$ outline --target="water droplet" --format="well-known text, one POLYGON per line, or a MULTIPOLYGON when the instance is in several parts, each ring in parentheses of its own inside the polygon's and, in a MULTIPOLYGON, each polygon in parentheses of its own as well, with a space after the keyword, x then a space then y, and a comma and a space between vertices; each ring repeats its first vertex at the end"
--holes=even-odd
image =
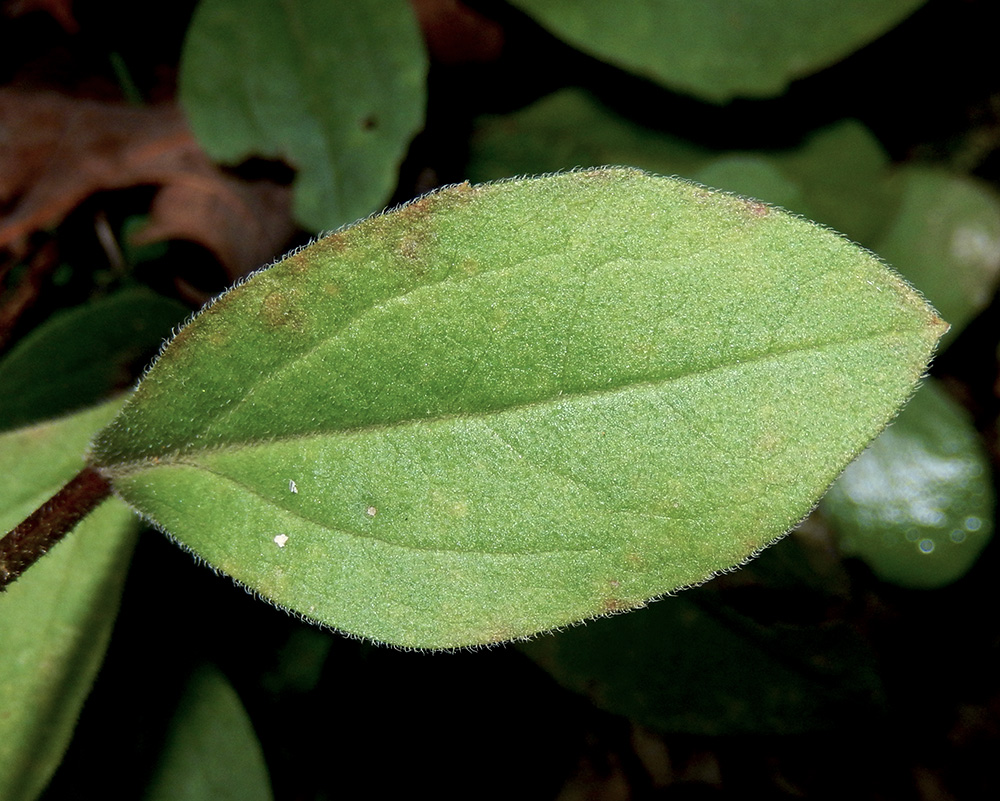
POLYGON ((929 554, 933 552, 935 548, 935 544, 933 540, 929 539, 924 539, 920 541, 918 546, 921 552, 925 554, 929 554))

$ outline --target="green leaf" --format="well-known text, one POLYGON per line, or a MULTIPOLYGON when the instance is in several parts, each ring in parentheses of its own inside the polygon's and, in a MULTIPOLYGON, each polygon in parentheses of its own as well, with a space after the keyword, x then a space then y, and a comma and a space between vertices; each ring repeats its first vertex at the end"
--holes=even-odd
POLYGON ((512 174, 538 174, 573 168, 582 164, 627 164, 662 174, 677 174, 717 188, 764 200, 820 221, 862 243, 873 244, 889 226, 895 213, 897 189, 888 186, 890 160, 873 134, 857 121, 844 120, 813 133, 797 148, 773 151, 714 151, 630 121, 611 111, 581 89, 564 89, 512 114, 480 117, 470 147, 469 175, 476 180, 493 180, 512 174))
POLYGON ((514 4, 565 41, 590 54, 672 88, 720 103, 737 96, 757 97, 779 95, 793 78, 803 77, 836 62, 880 36, 922 5, 925 0, 827 0, 821 3, 798 0, 701 0, 617 0, 512 0, 514 4))
POLYGON ((750 197, 764 199, 768 202, 789 209, 803 208, 804 202, 799 184, 786 177, 778 167, 765 157, 757 155, 732 155, 716 158, 690 176, 699 183, 750 197))
MULTIPOLYGON (((101 663, 111 631, 136 530, 136 519, 120 500, 108 500, 0 596, 0 698, 4 698, 0 722, 0 797, 7 801, 26 801, 37 797, 57 767, 68 744, 80 710, 101 663)), ((121 403, 113 402, 50 423, 0 434, 0 531, 8 531, 48 498, 83 466, 82 455, 92 434, 115 415, 121 403)))
POLYGON ((643 604, 649 598, 705 580, 775 540, 804 516, 839 472, 890 419, 922 373, 944 325, 911 289, 870 254, 827 230, 754 201, 627 169, 610 169, 476 187, 455 186, 316 242, 220 298, 175 337, 114 423, 98 436, 92 458, 127 501, 215 567, 302 616, 360 635, 406 646, 445 647, 500 641, 643 604))
POLYGON ((191 677, 179 704, 160 755, 160 760, 144 797, 148 801, 269 801, 272 797, 269 776, 260 745, 250 720, 234 688, 218 670, 206 665, 198 669, 191 677))
POLYGON ((184 47, 179 82, 180 97, 198 139, 214 159, 232 163, 256 156, 287 159, 297 170, 294 207, 298 221, 311 230, 331 229, 355 220, 384 205, 396 186, 398 168, 412 138, 423 124, 427 62, 419 29, 407 0, 355 0, 351 2, 256 0, 202 0, 194 15, 184 47))
POLYGON ((1000 198, 986 184, 930 168, 911 167, 900 171, 894 182, 902 198, 898 214, 876 248, 879 253, 905 271, 906 275, 941 311, 952 325, 949 340, 988 305, 994 294, 1000 269, 1000 198))
POLYGON ((823 501, 823 510, 841 536, 841 550, 864 560, 880 578, 908 587, 933 588, 947 585, 965 574, 992 536, 995 499, 989 459, 965 411, 932 382, 927 383, 894 423, 843 474, 823 501))
MULTIPOLYGON (((737 609, 738 593, 721 596, 708 585, 631 614, 596 621, 521 645, 521 649, 566 688, 589 697, 596 706, 660 731, 708 736, 757 734, 788 735, 856 726, 859 717, 869 718, 883 699, 874 656, 851 626, 843 621, 760 623, 737 609)), ((801 587, 793 597, 800 604, 804 596, 801 587)), ((774 550, 792 543, 789 537, 774 550)), ((790 597, 777 595, 786 604, 790 597)), ((771 550, 760 561, 770 558, 771 550)))
POLYGON ((483 182, 515 175, 540 174, 595 164, 615 164, 632 165, 656 173, 690 176, 715 154, 711 151, 682 139, 632 122, 607 108, 586 91, 575 88, 567 88, 542 98, 526 108, 505 115, 486 115, 477 119, 470 145, 470 155, 467 173, 471 180, 483 182))
POLYGON ((57 314, 18 343, 0 364, 0 429, 17 427, 94 404, 113 392, 127 389, 173 328, 187 316, 188 310, 180 304, 143 289, 130 289, 75 309, 57 314))
MULTIPOLYGON (((898 193, 889 181, 891 161, 875 135, 857 120, 841 121, 812 133, 801 146, 792 150, 771 154, 775 163, 786 177, 800 187, 802 203, 791 208, 844 233, 860 243, 869 245, 875 242, 892 221, 898 202, 898 193)), ((761 198, 770 201, 770 197, 764 193, 761 198)))

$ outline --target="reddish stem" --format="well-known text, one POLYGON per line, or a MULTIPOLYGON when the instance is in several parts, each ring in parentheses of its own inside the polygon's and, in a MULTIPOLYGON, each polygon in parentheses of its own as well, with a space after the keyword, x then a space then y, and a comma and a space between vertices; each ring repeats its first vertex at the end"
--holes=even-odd
POLYGON ((93 467, 87 466, 82 470, 45 503, 0 540, 0 592, 15 580, 111 494, 111 483, 93 467))

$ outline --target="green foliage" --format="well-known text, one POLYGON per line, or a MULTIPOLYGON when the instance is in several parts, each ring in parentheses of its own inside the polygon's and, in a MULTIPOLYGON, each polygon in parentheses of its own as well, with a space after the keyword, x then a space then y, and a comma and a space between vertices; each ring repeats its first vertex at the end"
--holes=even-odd
MULTIPOLYGON (((798 735, 826 730, 857 717, 869 717, 883 710, 884 698, 874 657, 859 634, 842 619, 819 625, 794 619, 762 622, 739 608, 739 590, 718 590, 720 579, 624 616, 601 620, 518 646, 565 687, 589 697, 597 706, 658 730, 702 735, 798 735)), ((754 585, 795 591, 797 598, 809 598, 822 584, 822 577, 810 572, 803 576, 796 575, 804 561, 803 546, 794 538, 787 538, 739 572, 752 574, 754 585)))
POLYGON ((197 8, 188 33, 181 65, 179 95, 201 143, 215 159, 234 164, 255 155, 286 160, 298 169, 295 185, 295 213, 300 224, 314 231, 330 230, 372 213, 386 203, 396 184, 398 167, 412 138, 422 125, 425 105, 426 56, 414 16, 406 0, 355 0, 351 2, 255 0, 204 0, 197 8))
MULTIPOLYGON (((881 579, 911 588, 941 587, 964 577, 993 532, 993 476, 972 421, 933 380, 840 478, 837 474, 888 424, 922 377, 944 324, 916 292, 864 247, 891 263, 953 323, 948 343, 991 301, 1000 267, 1000 201, 988 186, 940 167, 893 162, 875 133, 857 120, 838 119, 785 148, 722 151, 677 136, 671 120, 641 126, 624 102, 612 113, 581 88, 562 89, 521 110, 475 120, 464 175, 476 182, 619 163, 725 190, 618 168, 444 190, 315 242, 217 299, 181 331, 110 426, 116 403, 0 435, 0 522, 12 526, 80 468, 84 452, 111 477, 121 498, 209 565, 298 616, 368 639, 411 647, 442 648, 493 643, 636 607, 747 560, 796 525, 834 482, 817 518, 881 579)), ((227 166, 257 157, 283 160, 295 169, 295 218, 312 233, 351 223, 411 190, 396 184, 409 144, 424 122, 428 63, 414 14, 406 0, 201 1, 190 24, 179 74, 179 98, 204 149, 227 166)), ((871 720, 889 702, 868 637, 828 611, 796 618, 802 597, 834 607, 849 596, 836 549, 821 549, 837 567, 814 571, 803 537, 785 540, 732 578, 521 646, 560 683, 612 712, 665 732, 795 734, 871 720), (774 620, 738 607, 741 583, 790 593, 774 620)), ((551 33, 592 56, 709 103, 770 95, 864 46, 922 5, 922 1, 678 0, 512 0, 551 33)), ((118 498, 106 502, 0 599, 0 799, 37 799, 60 761, 110 635, 137 519, 118 498)), ((176 304, 131 291, 58 316, 19 343, 0 365, 0 427, 18 426, 87 406, 122 388, 141 358, 180 317, 176 304)), ((271 798, 266 765, 242 702, 220 672, 204 667, 193 674, 147 788, 149 798, 271 798)), ((288 639, 266 692, 301 694, 311 715, 318 688, 342 702, 352 671, 369 669, 365 650, 315 629, 288 639)), ((723 126, 745 117, 687 99, 675 107, 723 126)), ((457 121, 440 104, 431 139, 457 121)), ((191 587, 177 583, 164 603, 190 601, 191 587)), ((307 732, 308 759, 325 739, 307 732)), ((613 69, 603 97, 619 97, 613 69)), ((267 755, 295 748, 270 741, 267 755)), ((878 582, 864 573, 859 596, 878 582)))
POLYGON ((480 118, 474 133, 468 174, 475 180, 495 180, 511 174, 533 174, 565 169, 584 164, 631 164, 657 173, 681 175, 714 187, 761 199, 822 222, 863 243, 873 243, 888 226, 896 209, 898 192, 890 180, 889 160, 875 136, 856 121, 844 120, 811 134, 800 146, 788 150, 718 151, 657 130, 646 128, 611 111, 582 89, 563 89, 514 114, 480 118))
MULTIPOLYGON (((971 179, 920 166, 893 167, 874 135, 855 121, 844 121, 814 134, 794 150, 762 152, 717 152, 627 122, 579 90, 563 90, 512 116, 483 118, 475 135, 470 172, 480 179, 496 178, 508 172, 551 172, 581 161, 627 162, 657 170, 688 175, 700 182, 776 203, 845 232, 892 262, 931 300, 953 326, 943 342, 947 343, 989 303, 1000 267, 1000 201, 994 191, 971 179)), ((924 398, 912 413, 906 408, 893 428, 852 466, 850 474, 873 480, 889 461, 901 460, 887 482, 896 489, 868 495, 869 504, 847 502, 839 482, 831 494, 837 509, 827 509, 842 532, 868 532, 843 543, 845 552, 868 561, 881 577, 908 585, 933 586, 959 578, 992 534, 993 487, 990 473, 971 422, 940 397, 936 403, 924 398), (915 536, 910 512, 894 525, 878 504, 901 492, 898 476, 903 473, 910 498, 946 498, 938 504, 951 512, 917 537, 917 542, 964 530, 964 517, 984 522, 959 548, 953 544, 938 550, 935 557, 916 559, 904 536, 915 536), (942 436, 976 468, 961 471, 944 482, 933 470, 914 469, 914 451, 943 458, 942 436), (928 420, 927 404, 942 420, 928 420), (892 547, 872 548, 876 542, 893 543, 892 547)))
POLYGON ((130 289, 59 314, 21 340, 0 363, 0 430, 26 425, 97 403, 112 391, 129 389, 132 374, 154 354, 162 341, 186 315, 186 309, 179 304, 143 289, 130 289))
POLYGON ((884 33, 923 4, 924 0, 826 0, 820 3, 797 0, 706 0, 695 2, 686 0, 512 0, 515 4, 575 47, 670 87, 719 103, 737 96, 759 97, 779 94, 793 78, 802 77, 837 61, 884 33))
POLYGON ((189 680, 172 721, 157 766, 146 790, 145 801, 269 801, 272 797, 267 769, 260 746, 250 720, 234 688, 216 668, 206 665, 196 670, 189 680))
POLYGON ((445 191, 322 240, 223 296, 176 337, 113 424, 97 438, 92 458, 131 504, 211 564, 284 607, 352 633, 404 646, 450 647, 502 641, 643 603, 649 598, 699 582, 749 557, 800 521, 839 472, 892 417, 923 371, 943 325, 911 290, 870 255, 829 232, 762 204, 619 168, 445 191))
POLYGON ((935 305, 953 327, 942 344, 947 344, 978 314, 989 304, 1000 272, 1000 201, 996 193, 977 181, 937 169, 912 167, 898 170, 892 179, 892 189, 900 198, 898 212, 876 245, 878 253, 904 270, 907 276, 935 305))
MULTIPOLYGON (((7 801, 28 801, 39 795, 60 762, 71 737, 80 710, 100 666, 111 631, 137 527, 137 519, 119 500, 109 500, 79 525, 70 538, 60 543, 36 566, 0 596, 0 696, 3 700, 3 712, 0 716, 0 797, 7 801)), ((9 530, 42 503, 82 467, 82 454, 90 437, 116 414, 121 404, 115 402, 37 426, 0 434, 0 529, 9 530)))
POLYGON ((988 458, 964 411, 931 381, 914 398, 898 421, 876 440, 862 458, 851 464, 824 500, 823 508, 841 533, 843 549, 864 559, 882 578, 908 587, 931 588, 949 584, 965 574, 992 535, 993 491, 988 458))

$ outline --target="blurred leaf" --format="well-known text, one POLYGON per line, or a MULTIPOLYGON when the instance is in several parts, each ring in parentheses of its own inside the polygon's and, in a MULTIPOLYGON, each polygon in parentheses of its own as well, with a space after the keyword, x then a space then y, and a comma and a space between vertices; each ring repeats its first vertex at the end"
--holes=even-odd
POLYGON ((407 0, 355 0, 351 2, 256 0, 203 0, 196 10, 184 45, 179 86, 180 96, 198 139, 215 159, 232 164, 254 156, 285 159, 299 170, 295 185, 295 218, 313 231, 336 228, 383 207, 396 186, 398 168, 412 139, 424 122, 426 58, 418 25, 407 0))
POLYGON ((222 296, 177 336, 97 443, 93 457, 123 497, 213 566, 305 617, 367 637, 406 646, 449 647, 505 640, 643 603, 650 597, 702 581, 775 540, 803 517, 838 473, 892 417, 921 374, 944 324, 904 283, 869 254, 821 227, 763 204, 620 168, 448 189, 319 241, 222 296))
POLYGON ((690 176, 695 180, 707 186, 718 187, 744 196, 758 198, 787 209, 799 209, 804 205, 801 188, 796 182, 787 178, 778 167, 765 157, 750 155, 733 155, 713 159, 690 176))
POLYGON ((321 678, 322 672, 334 638, 328 631, 312 627, 306 627, 293 630, 276 654, 274 667, 263 677, 262 685, 271 693, 305 693, 315 688, 321 678))
POLYGON ((250 720, 236 692, 228 681, 216 668, 205 665, 198 669, 190 679, 171 724, 158 764, 145 795, 146 801, 268 801, 272 798, 269 776, 260 745, 250 720))
POLYGON ((596 57, 678 90, 720 103, 737 96, 761 97, 781 94, 791 80, 808 75, 838 61, 885 33, 923 4, 924 0, 826 0, 820 3, 797 0, 619 0, 511 0, 517 6, 568 43, 596 57))
POLYGON ((500 24, 484 16, 458 0, 409 0, 418 19, 431 56, 438 63, 451 65, 472 62, 487 62, 499 59, 503 50, 504 32, 500 24))
POLYGON ((0 142, 0 161, 5 167, 0 173, 0 200, 5 213, 0 220, 0 247, 14 246, 35 231, 58 224, 79 203, 95 192, 152 183, 160 184, 181 170, 178 154, 188 155, 194 144, 176 107, 137 108, 118 103, 105 103, 63 96, 54 92, 31 92, 4 88, 0 90, 0 117, 4 122, 4 135, 0 142))
POLYGON ((834 228, 862 244, 872 243, 890 224, 898 204, 897 192, 888 183, 890 159, 874 134, 858 121, 847 118, 812 133, 800 147, 771 154, 785 175, 799 185, 802 196, 802 206, 794 209, 834 228))
MULTIPOLYGON (((138 521, 119 499, 111 499, 103 504, 4 593, 0 593, 0 696, 4 700, 0 721, 0 797, 7 801, 28 801, 38 796, 61 760, 90 687, 102 661, 115 616, 138 521)), ((92 434, 114 416, 121 403, 113 402, 43 425, 0 434, 0 530, 6 532, 52 495, 83 466, 82 455, 92 434)))
POLYGON ((59 224, 70 211, 96 192, 152 185, 162 188, 155 198, 149 231, 142 233, 148 243, 157 237, 190 239, 203 245, 219 258, 234 280, 274 256, 274 251, 286 245, 288 234, 287 190, 265 181, 250 183, 226 175, 210 162, 191 134, 179 109, 169 104, 139 108, 119 103, 96 102, 48 92, 29 92, 0 88, 0 118, 5 126, 0 141, 0 209, 0 247, 20 248, 32 232, 59 224))
POLYGON ((467 174, 471 180, 481 182, 500 179, 514 175, 540 174, 594 165, 631 165, 662 175, 678 174, 689 177, 712 156, 713 152, 684 140, 634 123, 607 108, 582 89, 569 88, 549 95, 526 108, 510 114, 485 116, 478 119, 472 136, 467 174))
POLYGON ((823 501, 822 509, 841 537, 841 548, 846 554, 861 557, 880 578, 911 588, 933 588, 947 585, 964 575, 993 534, 994 501, 989 459, 965 411, 932 381, 927 381, 896 421, 843 474, 823 501))
MULTIPOLYGON (((524 644, 519 647, 566 688, 589 697, 599 707, 660 731, 701 735, 798 734, 854 726, 880 712, 883 699, 875 659, 856 632, 845 621, 762 625, 743 613, 706 586, 661 601, 633 614, 599 620, 524 644)), ((783 600, 794 605, 799 597, 791 594, 783 600)))
POLYGON ((57 314, 18 343, 0 364, 0 430, 24 425, 91 405, 113 393, 130 387, 141 370, 171 333, 173 326, 182 322, 189 311, 180 304, 144 289, 130 289, 80 307, 57 314))
POLYGON ((888 185, 890 160, 873 134, 855 120, 844 120, 814 133, 795 149, 770 151, 713 151, 630 121, 610 110, 580 89, 565 89, 543 98, 527 108, 511 114, 479 118, 473 135, 468 172, 474 180, 496 180, 508 175, 553 172, 587 164, 630 164, 662 175, 678 174, 712 187, 760 199, 820 221, 862 243, 871 243, 889 226, 895 213, 898 193, 888 185))
POLYGON ((879 254, 905 271, 906 276, 929 298, 953 326, 945 341, 949 341, 992 301, 1000 271, 1000 197, 987 186, 971 179, 928 168, 912 167, 900 170, 895 180, 902 198, 902 204, 891 228, 877 244, 876 249, 879 254))

